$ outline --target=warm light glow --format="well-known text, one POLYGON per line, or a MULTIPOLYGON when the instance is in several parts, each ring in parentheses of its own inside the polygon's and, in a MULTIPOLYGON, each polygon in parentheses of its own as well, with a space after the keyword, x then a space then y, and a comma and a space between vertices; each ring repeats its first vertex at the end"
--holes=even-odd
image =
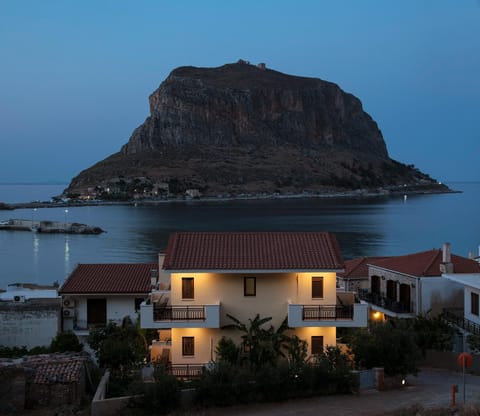
POLYGON ((378 312, 374 312, 373 315, 373 319, 377 320, 380 319, 381 315, 381 313, 377 311, 378 312))
POLYGON ((406 380, 404 379, 402 379, 401 384, 404 385, 406 384, 406 380))

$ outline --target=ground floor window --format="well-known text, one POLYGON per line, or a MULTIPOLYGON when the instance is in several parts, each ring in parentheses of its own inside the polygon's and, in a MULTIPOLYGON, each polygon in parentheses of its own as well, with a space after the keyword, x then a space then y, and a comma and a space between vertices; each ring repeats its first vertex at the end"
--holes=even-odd
POLYGON ((312 336, 311 339, 311 354, 314 355, 318 355, 323 353, 323 336, 312 336))
POLYGON ((193 356, 194 354, 194 337, 182 337, 182 355, 185 356, 193 356))

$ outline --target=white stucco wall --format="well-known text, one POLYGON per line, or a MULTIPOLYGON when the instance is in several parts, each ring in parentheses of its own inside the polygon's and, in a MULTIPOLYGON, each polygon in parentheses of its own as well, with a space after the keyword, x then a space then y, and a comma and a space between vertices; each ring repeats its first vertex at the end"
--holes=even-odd
POLYGON ((464 300, 463 285, 441 277, 425 277, 421 279, 421 313, 425 314, 428 312, 430 316, 436 316, 442 312, 443 308, 456 307, 463 307, 464 300))

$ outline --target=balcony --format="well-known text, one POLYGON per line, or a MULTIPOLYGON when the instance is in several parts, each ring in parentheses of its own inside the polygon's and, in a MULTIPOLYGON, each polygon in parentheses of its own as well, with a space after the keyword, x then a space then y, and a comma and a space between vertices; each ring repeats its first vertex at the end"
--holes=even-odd
POLYGON ((362 303, 354 302, 353 294, 345 293, 337 296, 339 303, 332 305, 310 305, 288 304, 288 323, 290 327, 363 327, 367 326, 367 303, 362 303))
POLYGON ((414 315, 414 306, 412 302, 397 301, 387 297, 382 294, 368 292, 366 291, 362 291, 358 293, 360 298, 361 299, 373 306, 373 308, 382 312, 387 315, 394 317, 409 317, 414 315))
POLYGON ((177 306, 145 302, 141 304, 141 328, 148 328, 161 329, 172 328, 220 328, 220 304, 206 305, 195 305, 177 306))

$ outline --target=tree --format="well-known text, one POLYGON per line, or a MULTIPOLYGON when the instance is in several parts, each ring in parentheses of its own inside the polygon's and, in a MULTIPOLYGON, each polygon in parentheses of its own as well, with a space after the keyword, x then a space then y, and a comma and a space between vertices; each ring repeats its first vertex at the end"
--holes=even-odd
POLYGON ((271 321, 272 317, 260 318, 258 313, 253 320, 249 319, 249 323, 247 326, 234 317, 226 314, 234 323, 233 327, 243 332, 242 339, 242 349, 248 361, 251 366, 258 369, 262 365, 268 363, 274 366, 278 358, 284 356, 283 350, 286 337, 283 332, 288 328, 287 323, 287 317, 276 331, 272 325, 267 330, 263 327, 267 322, 271 321))
POLYGON ((415 374, 419 371, 416 366, 416 362, 420 357, 420 351, 415 340, 415 334, 407 320, 396 319, 392 319, 382 323, 373 323, 369 329, 359 329, 352 337, 350 341, 350 347, 354 355, 355 362, 359 367, 370 368, 379 366, 384 367, 386 375, 400 375, 415 374))
POLYGON ((67 331, 58 333, 56 337, 52 341, 50 345, 50 352, 65 352, 69 351, 74 352, 79 352, 83 350, 83 345, 82 345, 73 331, 67 331))
POLYGON ((147 348, 144 337, 138 330, 136 326, 129 319, 124 321, 121 327, 114 323, 110 323, 105 327, 92 330, 88 337, 88 343, 95 351, 100 366, 110 368, 113 372, 120 371, 125 368, 129 368, 137 366, 144 362, 147 352, 147 348))

